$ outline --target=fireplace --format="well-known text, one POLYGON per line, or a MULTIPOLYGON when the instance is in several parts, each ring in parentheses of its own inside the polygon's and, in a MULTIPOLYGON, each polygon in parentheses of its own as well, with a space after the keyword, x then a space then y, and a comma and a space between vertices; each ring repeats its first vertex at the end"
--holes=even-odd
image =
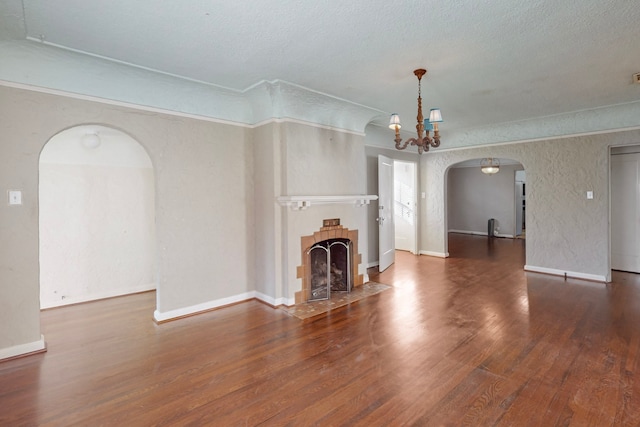
POLYGON ((309 249, 310 263, 310 293, 309 300, 321 300, 330 299, 331 292, 350 292, 353 285, 350 268, 352 261, 351 259, 352 247, 351 241, 347 239, 330 239, 316 243, 309 249))
POLYGON ((350 230, 339 225, 327 225, 325 220, 325 225, 312 235, 301 237, 301 252, 303 264, 297 268, 297 277, 302 280, 302 290, 295 293, 295 303, 297 304, 309 301, 329 299, 332 292, 350 292, 354 286, 360 286, 363 282, 363 275, 358 275, 358 268, 362 258, 358 251, 358 230, 350 230))

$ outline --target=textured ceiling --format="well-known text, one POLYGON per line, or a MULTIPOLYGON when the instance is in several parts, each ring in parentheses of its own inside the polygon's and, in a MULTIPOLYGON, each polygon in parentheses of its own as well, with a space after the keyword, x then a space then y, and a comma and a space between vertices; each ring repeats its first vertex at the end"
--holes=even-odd
POLYGON ((22 37, 166 73, 241 91, 263 80, 282 80, 386 112, 399 112, 407 129, 415 123, 417 82, 412 70, 425 66, 429 71, 423 82, 424 108, 441 107, 444 118, 443 131, 516 121, 639 101, 640 85, 632 84, 632 74, 640 71, 640 3, 636 0, 495 0, 488 2, 473 0, 442 1, 334 0, 319 1, 305 0, 235 1, 205 0, 121 0, 99 1, 73 0, 23 0, 20 14, 3 13, 1 26, 23 32, 22 37))

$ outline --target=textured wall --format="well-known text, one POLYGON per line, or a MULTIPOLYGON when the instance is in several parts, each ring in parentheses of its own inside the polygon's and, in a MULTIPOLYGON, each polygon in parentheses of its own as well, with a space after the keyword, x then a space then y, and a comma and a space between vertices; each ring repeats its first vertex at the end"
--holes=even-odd
POLYGON ((154 113, 0 86, 0 117, 2 128, 0 148, 0 189, 23 189, 24 206, 12 208, 0 202, 0 323, 0 349, 40 340, 39 313, 38 223, 38 167, 39 153, 46 142, 61 130, 88 123, 99 123, 125 131, 144 146, 155 168, 158 278, 158 310, 164 312, 252 292, 255 281, 252 244, 254 233, 252 215, 253 197, 252 153, 248 148, 245 128, 154 113))
POLYGON ((527 176, 527 265, 537 267, 603 277, 609 277, 609 184, 608 147, 614 145, 636 144, 640 142, 640 130, 525 143, 518 143, 474 149, 434 152, 422 158, 422 179, 428 189, 427 199, 423 203, 423 219, 426 226, 421 228, 421 248, 426 253, 443 254, 447 252, 445 198, 446 190, 445 179, 448 167, 456 163, 474 158, 491 157, 509 158, 523 163, 527 176), (587 190, 594 191, 594 200, 586 200, 587 190))
POLYGON ((30 98, 18 101, 16 91, 0 87, 0 194, 3 198, 0 203, 0 355, 1 350, 36 342, 41 339, 39 314, 38 223, 38 203, 37 199, 38 163, 39 154, 42 146, 56 131, 42 134, 42 124, 36 102, 30 98), (7 206, 6 191, 10 189, 22 190, 22 206, 7 206))
POLYGON ((282 254, 280 249, 282 245, 282 221, 281 208, 276 202, 276 198, 280 193, 282 174, 280 154, 281 146, 280 140, 281 124, 275 123, 269 123, 258 127, 251 132, 251 144, 253 148, 255 185, 254 200, 255 239, 253 246, 256 254, 255 259, 256 291, 271 304, 275 305, 280 304, 283 297, 282 282, 282 254))
MULTIPOLYGON (((281 132, 283 179, 281 189, 281 196, 326 195, 345 195, 366 194, 365 173, 364 137, 360 135, 293 123, 281 124, 281 132)), ((302 262, 300 244, 300 238, 319 230, 323 219, 340 218, 343 226, 352 230, 359 229, 359 250, 363 257, 363 263, 367 258, 366 208, 352 205, 337 204, 312 206, 307 210, 294 211, 286 207, 281 207, 283 240, 282 245, 283 296, 293 299, 295 292, 301 290, 301 280, 296 277, 296 269, 302 262)), ((366 266, 361 264, 359 274, 366 274, 366 266)))

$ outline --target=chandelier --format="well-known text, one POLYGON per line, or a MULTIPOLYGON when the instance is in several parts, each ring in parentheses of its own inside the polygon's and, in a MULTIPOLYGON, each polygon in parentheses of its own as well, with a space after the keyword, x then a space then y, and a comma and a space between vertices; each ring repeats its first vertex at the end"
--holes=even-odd
POLYGON ((437 148, 440 144, 440 140, 438 127, 438 123, 443 121, 440 109, 436 108, 431 109, 428 120, 424 119, 422 111, 421 84, 422 77, 427 73, 427 69, 418 69, 413 72, 418 79, 418 106, 417 123, 416 127, 417 131, 417 138, 410 138, 403 142, 399 131, 401 127, 399 115, 395 113, 392 114, 390 119, 389 128, 395 129, 395 147, 399 150, 403 150, 409 145, 417 145, 419 154, 428 151, 430 147, 437 148), (433 130, 433 139, 429 135, 430 130, 433 130))

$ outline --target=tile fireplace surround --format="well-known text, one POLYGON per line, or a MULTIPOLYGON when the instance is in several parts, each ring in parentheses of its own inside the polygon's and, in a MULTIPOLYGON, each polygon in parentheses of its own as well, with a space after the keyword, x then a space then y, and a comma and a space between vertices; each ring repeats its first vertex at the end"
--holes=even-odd
POLYGON ((302 279, 302 287, 301 291, 295 293, 295 305, 306 302, 310 299, 311 289, 311 256, 308 250, 316 243, 331 239, 347 239, 351 241, 352 247, 351 277, 353 277, 353 284, 354 288, 363 284, 364 280, 364 276, 358 273, 360 265, 362 261, 362 256, 358 251, 358 230, 350 230, 339 225, 335 226, 322 227, 311 235, 301 237, 301 257, 303 264, 297 267, 297 278, 302 279))
POLYGON ((282 213, 282 226, 285 239, 280 248, 282 254, 284 275, 283 294, 286 298, 284 305, 292 306, 308 301, 311 293, 311 268, 307 267, 311 257, 308 251, 316 243, 332 239, 347 239, 351 241, 351 263, 349 268, 354 288, 363 284, 367 278, 366 271, 363 267, 363 259, 367 257, 360 254, 359 249, 366 248, 366 208, 371 202, 379 199, 377 195, 354 194, 350 195, 312 195, 278 196, 275 201, 285 209, 282 213), (329 219, 338 219, 338 222, 324 222, 329 219))

